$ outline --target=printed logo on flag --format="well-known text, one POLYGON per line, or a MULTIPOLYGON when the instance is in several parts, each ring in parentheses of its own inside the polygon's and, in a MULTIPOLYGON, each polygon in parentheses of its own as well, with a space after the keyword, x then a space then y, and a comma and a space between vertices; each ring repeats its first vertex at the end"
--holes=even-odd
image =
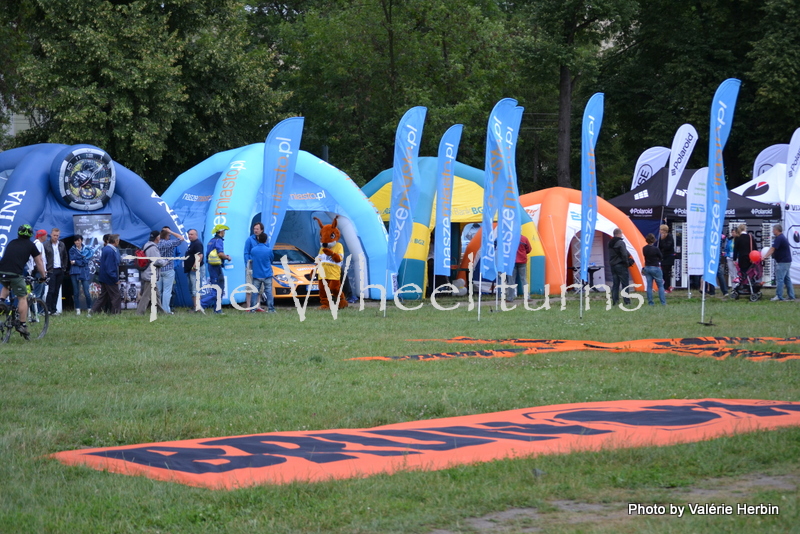
POLYGON ((639 172, 638 178, 637 185, 640 185, 646 182, 653 174, 653 170, 651 166, 647 164, 642 166, 639 172))
POLYGON ((774 165, 770 163, 766 163, 760 166, 759 166, 756 172, 756 176, 763 174, 773 167, 774 165))
POLYGON ((706 212, 705 211, 705 206, 701 204, 696 203, 692 203, 690 207, 690 211, 702 213, 706 212))

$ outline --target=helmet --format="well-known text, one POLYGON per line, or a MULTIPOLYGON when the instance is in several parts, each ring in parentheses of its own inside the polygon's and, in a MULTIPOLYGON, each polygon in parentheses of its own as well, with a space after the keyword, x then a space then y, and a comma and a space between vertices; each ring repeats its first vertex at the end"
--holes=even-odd
POLYGON ((29 238, 33 236, 33 230, 30 224, 22 224, 18 229, 18 235, 22 237, 26 237, 29 238))
POLYGON ((229 227, 225 225, 219 224, 218 224, 213 227, 212 233, 216 235, 218 232, 222 231, 229 230, 229 227))

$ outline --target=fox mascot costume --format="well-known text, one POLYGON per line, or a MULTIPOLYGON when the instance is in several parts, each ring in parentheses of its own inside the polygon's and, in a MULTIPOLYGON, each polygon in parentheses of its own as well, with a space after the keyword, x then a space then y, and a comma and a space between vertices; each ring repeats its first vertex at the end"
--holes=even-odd
POLYGON ((323 225, 319 218, 313 217, 320 228, 320 237, 321 247, 315 260, 317 264, 320 281, 319 292, 321 305, 319 309, 329 309, 331 305, 335 306, 337 301, 340 309, 348 307, 348 303, 342 294, 342 264, 344 253, 344 246, 339 242, 340 232, 337 226, 337 217, 335 217, 330 225, 323 225), (330 300, 324 287, 327 286, 330 292, 330 300))

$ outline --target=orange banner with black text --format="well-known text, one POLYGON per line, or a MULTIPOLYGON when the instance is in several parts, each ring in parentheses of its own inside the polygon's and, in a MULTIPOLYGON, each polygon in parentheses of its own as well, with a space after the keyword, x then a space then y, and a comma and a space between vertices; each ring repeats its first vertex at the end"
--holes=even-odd
POLYGON ((800 337, 781 338, 763 337, 711 337, 633 340, 611 343, 573 340, 523 339, 484 340, 465 337, 457 337, 448 339, 411 340, 416 341, 439 342, 468 345, 501 345, 509 348, 455 352, 392 356, 358 357, 351 360, 412 360, 421 361, 466 358, 506 358, 526 354, 533 354, 578 351, 641 352, 648 353, 669 353, 701 357, 709 357, 721 360, 731 357, 757 361, 768 360, 782 361, 800 359, 800 354, 776 351, 760 351, 748 345, 770 344, 777 345, 800 345, 800 337))
POLYGON ((365 429, 340 429, 294 432, 280 432, 67 451, 52 456, 65 464, 86 466, 96 469, 215 489, 231 489, 262 484, 284 484, 298 481, 314 482, 417 470, 438 470, 471 463, 548 454, 561 454, 580 451, 650 446, 662 446, 701 441, 732 434, 800 425, 800 403, 758 400, 682 399, 613 401, 555 405, 484 414, 400 423, 365 429))

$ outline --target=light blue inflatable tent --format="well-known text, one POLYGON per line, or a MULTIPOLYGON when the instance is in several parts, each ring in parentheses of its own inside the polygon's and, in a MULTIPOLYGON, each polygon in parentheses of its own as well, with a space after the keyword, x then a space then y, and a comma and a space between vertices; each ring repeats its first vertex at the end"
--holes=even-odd
MULTIPOLYGON (((319 228, 313 216, 328 224, 337 215, 346 255, 352 255, 348 276, 354 295, 359 296, 363 287, 384 284, 388 240, 386 230, 375 208, 360 189, 345 173, 322 160, 304 151, 300 151, 291 190, 288 211, 276 243, 289 243, 316 257, 319 247, 319 228)), ((215 154, 177 177, 162 196, 188 229, 196 228, 205 246, 212 237, 211 231, 216 224, 224 224, 230 228, 225 237, 225 252, 233 258, 225 264, 226 294, 222 302, 230 303, 229 294, 245 282, 244 246, 255 222, 261 221, 264 142, 215 154)), ((371 287, 364 294, 365 298, 381 299, 380 288, 371 287)), ((244 302, 244 292, 237 292, 235 301, 244 302)))

